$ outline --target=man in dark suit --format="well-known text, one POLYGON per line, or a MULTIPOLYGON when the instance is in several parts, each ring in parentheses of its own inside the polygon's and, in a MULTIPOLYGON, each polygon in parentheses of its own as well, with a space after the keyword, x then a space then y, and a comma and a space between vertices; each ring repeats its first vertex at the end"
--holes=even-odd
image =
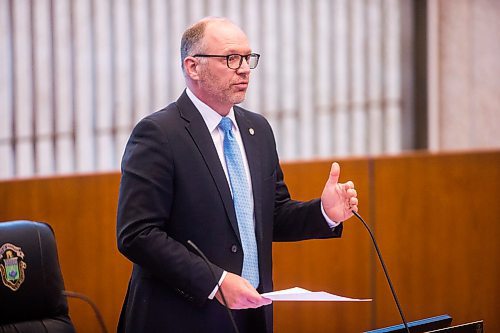
POLYGON ((272 291, 272 242, 339 237, 342 230, 341 222, 352 216, 352 210, 357 210, 357 195, 352 182, 338 183, 340 167, 334 162, 321 198, 307 202, 292 201, 283 179, 272 131, 267 121, 261 116, 235 106, 244 100, 251 69, 257 66, 259 55, 252 52, 245 34, 229 20, 218 18, 206 18, 187 29, 181 41, 181 57, 187 88, 177 101, 142 120, 133 130, 123 156, 117 223, 118 248, 134 265, 118 328, 119 332, 232 332, 232 327, 221 297, 223 291, 241 332, 272 332, 272 304, 258 293, 272 291), (215 282, 207 264, 188 244, 188 240, 194 242, 206 255, 219 283, 215 282))

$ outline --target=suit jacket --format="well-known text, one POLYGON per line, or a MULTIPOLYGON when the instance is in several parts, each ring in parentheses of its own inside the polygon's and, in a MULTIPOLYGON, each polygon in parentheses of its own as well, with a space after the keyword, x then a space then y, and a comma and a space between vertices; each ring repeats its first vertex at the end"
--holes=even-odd
MULTIPOLYGON (((119 331, 134 332, 219 332, 232 331, 226 309, 215 300, 209 300, 208 296, 216 285, 207 264, 186 244, 192 240, 208 257, 218 280, 224 270, 241 275, 243 256, 236 217, 229 185, 210 134, 201 115, 184 91, 177 101, 140 121, 134 129, 127 144, 123 158, 117 221, 117 234, 118 248, 134 265, 119 323, 119 331)), ((255 217, 255 229, 259 256, 260 292, 272 291, 272 242, 337 237, 341 236, 342 226, 331 230, 322 216, 319 199, 306 202, 293 201, 284 182, 271 127, 262 116, 235 106, 234 110, 247 156, 253 190, 255 217)), ((268 332, 272 332, 272 306, 266 306, 264 312, 268 332)))

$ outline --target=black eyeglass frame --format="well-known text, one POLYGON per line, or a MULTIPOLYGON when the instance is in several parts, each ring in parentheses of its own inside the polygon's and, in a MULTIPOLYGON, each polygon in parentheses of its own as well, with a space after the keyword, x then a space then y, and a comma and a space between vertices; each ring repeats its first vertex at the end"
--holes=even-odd
POLYGON ((231 69, 236 70, 240 68, 244 59, 250 67, 250 69, 255 69, 257 66, 260 58, 260 54, 254 53, 249 53, 251 54, 244 55, 238 54, 220 55, 198 54, 193 55, 192 57, 196 57, 215 58, 226 58, 226 63, 228 68, 231 69), (229 64, 229 58, 233 56, 239 56, 240 58, 239 64, 236 68, 232 68, 229 64), (256 58, 255 62, 255 66, 251 67, 250 61, 251 57, 255 57, 256 58))

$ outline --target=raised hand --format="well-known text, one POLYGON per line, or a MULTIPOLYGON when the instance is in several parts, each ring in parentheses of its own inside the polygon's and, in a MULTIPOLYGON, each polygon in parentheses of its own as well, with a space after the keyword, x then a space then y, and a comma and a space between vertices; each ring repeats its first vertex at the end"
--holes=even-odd
POLYGON ((340 183, 338 182, 340 174, 340 166, 336 161, 332 165, 330 173, 321 196, 321 201, 326 214, 327 214, 330 219, 336 222, 341 222, 346 220, 353 215, 352 211, 358 211, 358 204, 357 193, 351 180, 345 183, 340 183))

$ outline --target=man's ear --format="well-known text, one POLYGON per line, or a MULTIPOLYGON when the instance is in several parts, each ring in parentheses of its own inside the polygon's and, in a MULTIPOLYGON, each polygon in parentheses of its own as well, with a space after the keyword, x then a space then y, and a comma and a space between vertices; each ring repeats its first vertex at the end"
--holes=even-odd
POLYGON ((185 58, 183 63, 185 72, 187 76, 189 76, 191 79, 196 81, 199 80, 198 66, 198 62, 196 58, 189 56, 185 58))

